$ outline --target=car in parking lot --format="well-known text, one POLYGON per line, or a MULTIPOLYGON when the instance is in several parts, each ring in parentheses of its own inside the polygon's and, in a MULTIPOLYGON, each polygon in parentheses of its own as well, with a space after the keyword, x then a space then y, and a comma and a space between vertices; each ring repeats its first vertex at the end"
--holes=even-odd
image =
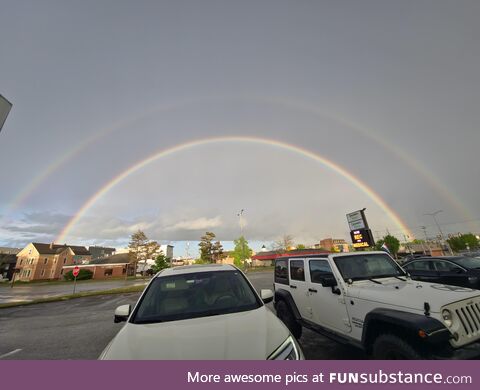
POLYGON ((170 359, 194 360, 221 359, 259 360, 263 359, 282 360, 299 360, 304 358, 300 346, 286 327, 265 304, 273 300, 273 292, 269 290, 262 290, 259 296, 244 274, 232 265, 213 265, 175 267, 160 271, 150 282, 133 309, 128 304, 116 308, 114 322, 127 321, 124 326, 104 350, 99 359, 105 360, 170 359))
POLYGON ((447 256, 445 257, 420 257, 408 262, 403 265, 413 279, 434 283, 438 283, 469 288, 480 289, 480 258, 465 256, 447 256))
POLYGON ((274 283, 275 287, 274 302, 278 317, 286 324, 295 337, 300 338, 304 327, 341 343, 360 348, 377 359, 460 359, 480 357, 480 291, 472 289, 412 280, 405 271, 386 252, 356 252, 316 255, 279 257, 275 260, 274 283))

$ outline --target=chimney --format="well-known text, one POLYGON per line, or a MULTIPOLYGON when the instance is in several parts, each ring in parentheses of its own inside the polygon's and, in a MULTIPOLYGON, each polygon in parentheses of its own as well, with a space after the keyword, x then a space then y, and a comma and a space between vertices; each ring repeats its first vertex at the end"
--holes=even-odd
POLYGON ((50 249, 53 249, 54 242, 51 242, 49 246, 50 249))

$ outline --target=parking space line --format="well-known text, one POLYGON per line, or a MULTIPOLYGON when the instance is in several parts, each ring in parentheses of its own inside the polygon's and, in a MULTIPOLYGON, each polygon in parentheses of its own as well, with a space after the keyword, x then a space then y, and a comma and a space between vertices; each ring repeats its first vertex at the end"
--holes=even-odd
POLYGON ((2 359, 9 356, 13 355, 23 350, 21 349, 16 349, 12 351, 2 355, 0 355, 0 359, 2 359))

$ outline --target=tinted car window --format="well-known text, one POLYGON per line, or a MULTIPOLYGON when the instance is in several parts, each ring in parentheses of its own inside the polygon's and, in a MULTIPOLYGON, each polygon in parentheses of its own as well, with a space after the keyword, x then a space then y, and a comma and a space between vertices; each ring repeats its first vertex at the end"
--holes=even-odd
POLYGON ((275 263, 275 273, 274 275, 275 279, 275 283, 288 284, 288 270, 287 259, 282 259, 280 260, 276 260, 275 263))
POLYGON ((428 271, 432 270, 431 266, 429 261, 415 261, 405 266, 404 268, 408 270, 423 271, 428 271))
POLYGON ((133 316, 132 323, 151 323, 171 321, 232 313, 256 309, 262 305, 243 275, 237 271, 216 271, 214 272, 201 272, 159 277, 155 278, 149 286, 133 316))
POLYGON ((452 263, 445 261, 434 261, 433 263, 436 270, 440 272, 459 272, 463 270, 458 266, 452 263))
POLYGON ((310 279, 312 283, 321 283, 322 279, 323 278, 327 276, 333 276, 333 274, 330 266, 326 260, 310 260, 309 262, 310 274, 310 279))
POLYGON ((373 278, 393 276, 403 275, 404 271, 387 255, 379 254, 364 254, 366 255, 343 256, 335 258, 334 261, 342 276, 346 280, 350 279, 354 281, 357 280, 363 280, 373 278))
POLYGON ((304 261, 302 260, 291 260, 290 263, 290 276, 292 280, 305 281, 304 266, 304 261))
POLYGON ((459 264, 459 265, 469 269, 480 269, 480 258, 470 257, 463 257, 455 259, 455 262, 459 264))

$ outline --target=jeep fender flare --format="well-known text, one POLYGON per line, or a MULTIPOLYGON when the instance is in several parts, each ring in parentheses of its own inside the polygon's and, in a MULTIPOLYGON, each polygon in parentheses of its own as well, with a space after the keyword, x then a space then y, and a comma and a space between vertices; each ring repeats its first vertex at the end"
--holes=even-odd
POLYGON ((415 341, 427 343, 431 345, 437 345, 445 342, 449 340, 451 336, 450 331, 438 320, 425 315, 384 308, 381 308, 373 310, 366 315, 363 326, 362 337, 362 344, 367 350, 374 340, 375 336, 385 328, 391 327, 397 330, 401 329, 406 332, 405 336, 409 337, 415 341))
POLYGON ((275 306, 276 308, 276 304, 280 301, 284 301, 290 309, 296 320, 301 320, 302 318, 293 298, 290 292, 284 289, 276 289, 274 299, 275 297, 275 306))

